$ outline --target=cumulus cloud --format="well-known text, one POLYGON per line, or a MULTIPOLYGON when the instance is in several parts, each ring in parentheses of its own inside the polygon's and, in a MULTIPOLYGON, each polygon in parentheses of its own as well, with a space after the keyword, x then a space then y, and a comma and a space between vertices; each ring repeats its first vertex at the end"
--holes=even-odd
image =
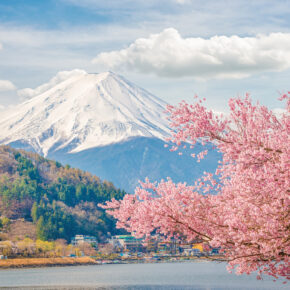
POLYGON ((199 79, 203 79, 218 78, 222 79, 231 78, 244 78, 257 73, 281 71, 290 68, 290 33, 273 33, 266 35, 258 35, 254 37, 224 36, 215 36, 208 39, 204 38, 183 38, 175 28, 168 28, 158 34, 153 34, 146 38, 140 38, 126 48, 121 50, 100 53, 93 59, 93 63, 103 68, 120 70, 134 70, 143 73, 152 73, 159 76, 170 77, 183 77, 187 76, 199 79))
POLYGON ((11 91, 16 89, 16 87, 11 81, 7 80, 0 80, 0 92, 3 91, 11 91))
POLYGON ((23 100, 26 100, 31 98, 42 93, 43 93, 56 85, 68 79, 68 78, 81 75, 86 74, 86 71, 78 69, 73 69, 75 70, 67 71, 61 71, 57 73, 57 74, 46 83, 34 89, 30 88, 25 88, 17 91, 18 96, 23 100))

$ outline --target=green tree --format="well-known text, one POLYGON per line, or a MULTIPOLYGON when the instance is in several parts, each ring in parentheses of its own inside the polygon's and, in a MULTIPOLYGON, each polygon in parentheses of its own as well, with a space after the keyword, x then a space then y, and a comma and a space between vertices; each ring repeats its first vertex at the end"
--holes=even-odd
POLYGON ((31 216, 32 218, 34 223, 36 223, 38 219, 38 207, 37 202, 34 202, 31 210, 31 216))
POLYGON ((40 217, 37 222, 36 230, 37 238, 41 240, 46 240, 47 237, 46 234, 44 220, 43 216, 40 216, 40 217))

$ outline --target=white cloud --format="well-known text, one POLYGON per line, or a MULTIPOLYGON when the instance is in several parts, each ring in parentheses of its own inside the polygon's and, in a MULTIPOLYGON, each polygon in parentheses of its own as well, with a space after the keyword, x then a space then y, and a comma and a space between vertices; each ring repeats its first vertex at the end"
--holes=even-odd
POLYGON ((274 107, 273 112, 276 116, 280 118, 283 114, 287 114, 287 110, 283 108, 275 108, 274 107))
POLYGON ((172 28, 168 28, 158 34, 153 34, 146 38, 139 38, 125 49, 100 53, 93 59, 93 63, 103 68, 133 70, 143 73, 152 73, 159 76, 172 77, 182 77, 189 76, 198 79, 205 79, 216 78, 220 79, 233 78, 237 79, 247 77, 257 73, 282 71, 290 67, 290 33, 272 33, 268 35, 258 35, 254 37, 224 36, 215 36, 208 39, 202 38, 183 38, 178 31, 172 28))
POLYGON ((7 80, 0 80, 0 91, 11 91, 16 89, 16 87, 11 81, 7 80))
POLYGON ((18 96, 23 100, 29 99, 46 91, 69 78, 75 76, 86 74, 86 71, 78 69, 73 69, 75 70, 67 71, 61 71, 59 72, 52 78, 46 83, 34 89, 29 88, 25 88, 17 91, 18 96))
POLYGON ((190 3, 190 0, 176 0, 174 1, 178 4, 184 5, 182 4, 190 3))

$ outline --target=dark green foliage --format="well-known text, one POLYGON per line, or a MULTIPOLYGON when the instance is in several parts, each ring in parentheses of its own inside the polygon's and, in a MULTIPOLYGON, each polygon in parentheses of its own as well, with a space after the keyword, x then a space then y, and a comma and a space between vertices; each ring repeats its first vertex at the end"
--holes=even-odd
POLYGON ((63 167, 60 163, 54 161, 50 161, 36 154, 23 151, 18 151, 6 146, 0 146, 0 211, 2 215, 11 218, 23 218, 27 220, 32 220, 36 225, 38 238, 45 240, 51 240, 62 238, 69 240, 74 234, 86 234, 95 235, 101 238, 106 236, 108 231, 112 233, 116 232, 114 220, 105 214, 106 213, 96 205, 112 198, 120 199, 124 196, 125 192, 117 189, 109 182, 101 182, 99 178, 81 170, 71 168, 68 166, 63 167), (7 160, 11 163, 9 175, 5 169, 7 166, 7 160), (1 158, 5 158, 5 167, 1 165, 1 158))
POLYGON ((52 205, 47 203, 41 202, 39 204, 32 208, 32 213, 34 222, 36 222, 37 226, 37 238, 44 240, 54 240, 57 238, 61 238, 65 239, 69 241, 71 237, 77 233, 77 225, 75 220, 73 216, 65 213, 62 208, 56 205, 55 200, 52 205))

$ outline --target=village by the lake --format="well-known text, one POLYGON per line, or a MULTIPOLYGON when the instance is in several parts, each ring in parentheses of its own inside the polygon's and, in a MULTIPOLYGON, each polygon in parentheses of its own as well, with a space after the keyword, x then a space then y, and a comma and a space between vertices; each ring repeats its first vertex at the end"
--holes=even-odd
POLYGON ((10 241, 0 241, 0 268, 14 268, 44 266, 95 264, 141 263, 172 262, 186 261, 200 259, 222 261, 223 257, 218 248, 213 248, 209 246, 205 246, 202 242, 197 240, 191 243, 183 242, 172 239, 171 241, 165 241, 157 235, 149 240, 138 239, 130 235, 117 235, 113 236, 102 243, 98 243, 97 238, 92 236, 78 234, 71 238, 71 243, 67 244, 65 240, 47 241, 38 240, 34 241, 29 238, 12 242, 10 241))

